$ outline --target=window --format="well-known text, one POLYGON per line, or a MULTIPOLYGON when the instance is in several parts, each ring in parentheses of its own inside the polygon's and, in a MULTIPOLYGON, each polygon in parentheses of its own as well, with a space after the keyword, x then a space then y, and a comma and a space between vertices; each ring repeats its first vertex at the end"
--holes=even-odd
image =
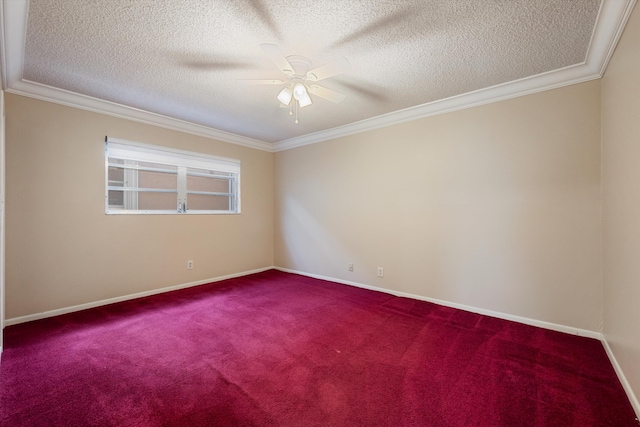
POLYGON ((222 158, 191 152, 107 138, 105 144, 106 183, 105 206, 106 214, 211 214, 240 213, 240 161, 222 158))

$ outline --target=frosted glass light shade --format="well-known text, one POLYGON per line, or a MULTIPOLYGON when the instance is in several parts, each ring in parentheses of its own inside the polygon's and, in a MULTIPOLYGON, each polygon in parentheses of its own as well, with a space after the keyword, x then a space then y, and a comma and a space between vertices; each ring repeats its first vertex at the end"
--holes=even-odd
POLYGON ((297 101, 304 97, 307 96, 307 91, 305 86, 301 83, 296 83, 293 88, 293 95, 297 101))
POLYGON ((312 102, 310 97, 306 92, 304 96, 298 99, 299 105, 302 108, 312 104, 312 102))
POLYGON ((292 96, 293 95, 291 89, 288 87, 284 87, 280 92, 277 97, 277 98, 282 104, 287 105, 291 102, 292 96))

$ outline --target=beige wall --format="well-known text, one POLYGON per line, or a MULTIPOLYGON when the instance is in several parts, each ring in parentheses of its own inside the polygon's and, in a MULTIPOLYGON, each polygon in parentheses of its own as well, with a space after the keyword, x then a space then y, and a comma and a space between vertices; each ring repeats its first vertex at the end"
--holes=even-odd
POLYGON ((273 154, 126 120, 9 94, 6 98, 7 211, 6 216, 6 317, 11 318, 40 312, 269 266, 273 264, 273 154), (104 215, 104 141, 105 135, 128 140, 149 143, 239 159, 242 163, 242 213, 237 215, 104 215), (186 270, 186 260, 194 260, 194 270, 186 270))
POLYGON ((568 326, 599 331, 602 313, 600 166, 600 85, 599 80, 554 90, 276 153, 275 160, 276 216, 275 262, 278 266, 568 326), (384 267, 384 278, 376 278, 376 266, 384 267), (346 271, 349 262, 355 263, 355 272, 346 271))
MULTIPOLYGON (((602 81, 602 155, 603 205, 604 301, 604 335, 636 396, 640 396, 640 76, 640 9, 636 5, 602 81)), ((636 411, 640 409, 636 399, 636 411)))

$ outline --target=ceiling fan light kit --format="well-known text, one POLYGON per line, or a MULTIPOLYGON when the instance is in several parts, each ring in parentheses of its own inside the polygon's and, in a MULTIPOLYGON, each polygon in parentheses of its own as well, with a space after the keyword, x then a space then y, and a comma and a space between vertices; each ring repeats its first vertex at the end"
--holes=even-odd
MULTIPOLYGON (((311 69, 312 62, 308 58, 298 55, 285 56, 277 45, 271 44, 262 44, 261 47, 274 63, 286 77, 286 81, 278 80, 250 80, 251 84, 283 84, 287 85, 277 93, 277 100, 285 106, 291 106, 292 99, 295 99, 296 115, 295 123, 298 124, 297 110, 308 106, 313 103, 309 93, 313 94, 334 103, 338 103, 345 99, 345 95, 319 85, 307 86, 306 82, 317 82, 351 70, 350 62, 344 57, 315 68, 311 69)), ((288 114, 292 115, 291 108, 288 114)))

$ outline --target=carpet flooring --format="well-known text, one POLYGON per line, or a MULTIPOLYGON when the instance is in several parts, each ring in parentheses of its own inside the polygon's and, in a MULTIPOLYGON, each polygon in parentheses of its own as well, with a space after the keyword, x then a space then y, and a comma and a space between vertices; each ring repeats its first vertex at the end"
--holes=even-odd
POLYGON ((0 371, 0 426, 430 426, 463 427, 534 426, 637 426, 635 415, 600 341, 541 329, 423 302, 272 270, 262 273, 7 327, 0 371))

